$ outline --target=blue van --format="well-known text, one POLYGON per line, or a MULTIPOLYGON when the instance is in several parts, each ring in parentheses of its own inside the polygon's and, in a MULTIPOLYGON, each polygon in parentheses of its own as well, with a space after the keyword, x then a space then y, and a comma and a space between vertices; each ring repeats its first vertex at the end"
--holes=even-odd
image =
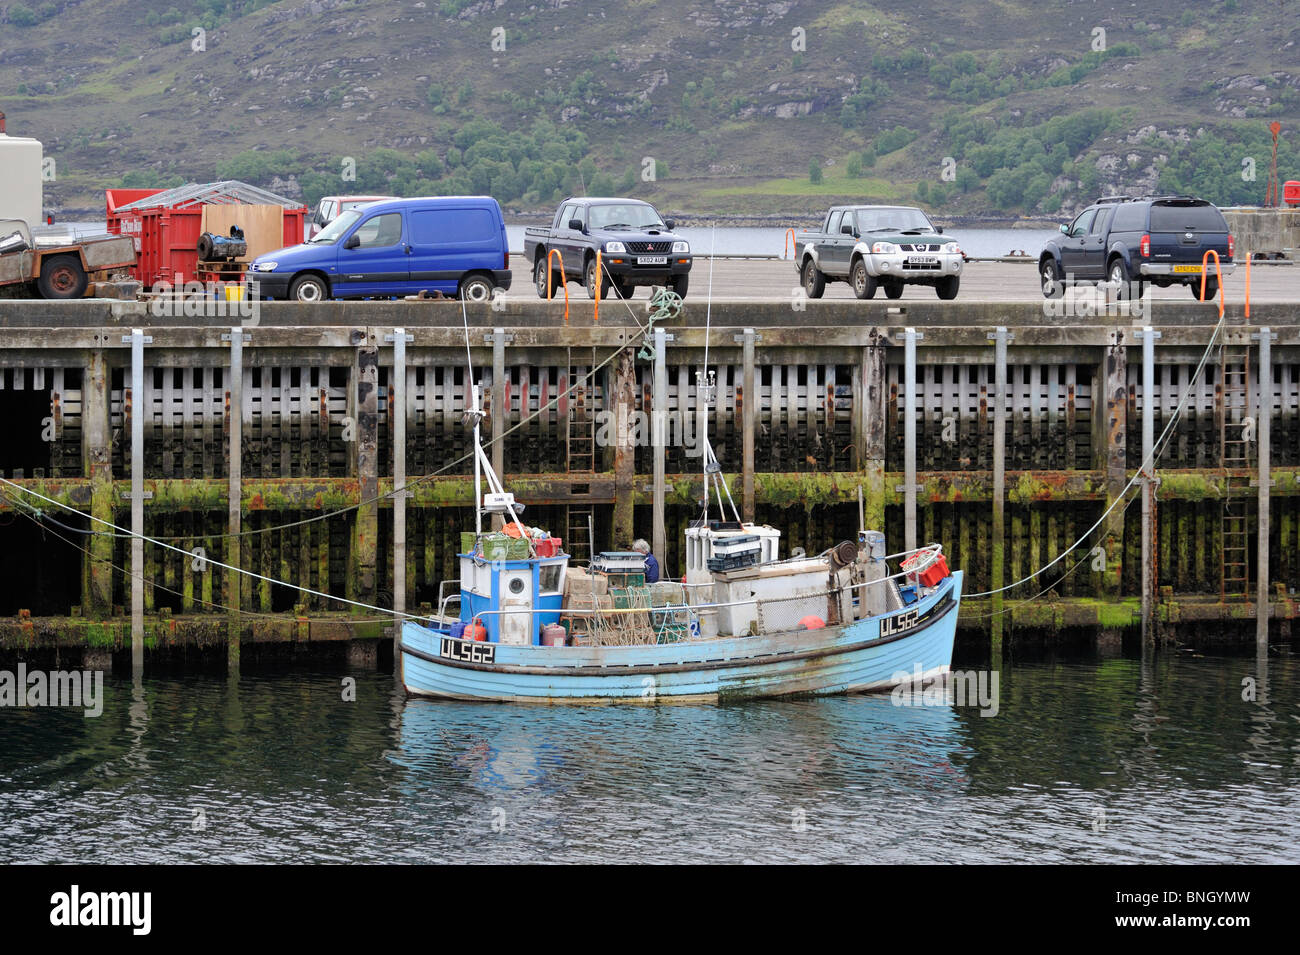
POLYGON ((511 287, 508 245, 503 217, 498 201, 488 196, 396 199, 376 202, 343 213, 307 242, 257 257, 250 266, 249 280, 258 283, 261 297, 312 302, 333 298, 390 297, 432 290, 478 302, 490 300, 494 289, 511 287))

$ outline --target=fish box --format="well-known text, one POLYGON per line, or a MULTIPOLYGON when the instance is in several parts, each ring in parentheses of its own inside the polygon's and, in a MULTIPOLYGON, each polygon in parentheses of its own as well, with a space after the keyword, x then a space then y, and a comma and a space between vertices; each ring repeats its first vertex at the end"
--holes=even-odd
POLYGON ((934 587, 949 576, 949 570, 944 557, 941 553, 932 564, 919 573, 918 578, 921 584, 926 587, 934 587))
POLYGON ((558 538, 551 537, 533 541, 538 557, 553 557, 558 555, 561 551, 562 541, 558 538))
POLYGON ((482 555, 485 560, 491 561, 506 560, 510 558, 509 549, 510 538, 503 534, 497 533, 485 534, 481 539, 482 555))
POLYGON ((645 563, 645 555, 634 552, 600 552, 591 562, 592 569, 608 573, 644 573, 645 563))
POLYGON ((478 535, 474 532, 461 532, 460 539, 460 553, 465 554, 473 554, 477 545, 478 535))
POLYGON ((739 535, 731 537, 716 538, 713 545, 713 558, 729 558, 751 553, 757 558, 760 550, 760 538, 756 535, 739 535))

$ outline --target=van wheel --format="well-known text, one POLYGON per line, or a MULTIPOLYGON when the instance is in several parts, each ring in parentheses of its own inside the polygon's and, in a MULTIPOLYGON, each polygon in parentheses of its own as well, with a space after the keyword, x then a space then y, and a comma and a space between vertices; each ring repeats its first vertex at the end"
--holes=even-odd
POLYGON ((960 280, 960 276, 949 276, 939 280, 936 284, 936 291, 939 299, 946 301, 954 300, 957 296, 959 290, 960 280))
POLYGON ((597 269, 596 260, 594 256, 587 261, 585 272, 585 283, 589 298, 594 300, 597 296, 597 278, 600 282, 600 297, 603 299, 608 297, 611 287, 611 283, 606 273, 597 277, 597 269))
POLYGON ((488 302, 492 297, 494 285, 489 279, 481 275, 473 275, 461 281, 459 292, 460 297, 467 302, 488 302))
POLYGON ((1217 278, 1213 279, 1207 278, 1205 282, 1205 299, 1201 298, 1201 287, 1199 282, 1192 284, 1190 287, 1193 297, 1199 301, 1211 301, 1217 297, 1219 293, 1219 284, 1217 278))
POLYGON ((851 283, 855 296, 860 299, 871 299, 875 294, 877 287, 876 278, 870 275, 863 258, 858 258, 854 263, 851 273, 851 283))
POLYGON ((1064 292, 1064 277, 1060 267, 1054 258, 1046 257, 1040 265, 1040 283, 1043 296, 1049 299, 1061 297, 1064 292))
POLYGON ((82 297, 88 286, 88 278, 78 259, 72 256, 57 256, 43 260, 37 284, 41 296, 46 299, 73 299, 82 297))
POLYGON ((329 291, 324 279, 314 275, 305 275, 297 278, 291 283, 289 290, 289 298, 301 302, 313 303, 325 300, 329 297, 329 291))
POLYGON ((802 283, 804 291, 808 298, 816 299, 822 297, 825 287, 825 276, 817 267, 815 261, 810 257, 805 261, 802 272, 802 283))
POLYGON ((550 269, 550 285, 549 296, 547 287, 548 277, 548 270, 546 257, 542 256, 536 261, 534 272, 534 281, 539 297, 545 299, 562 293, 564 282, 562 274, 558 270, 550 269))

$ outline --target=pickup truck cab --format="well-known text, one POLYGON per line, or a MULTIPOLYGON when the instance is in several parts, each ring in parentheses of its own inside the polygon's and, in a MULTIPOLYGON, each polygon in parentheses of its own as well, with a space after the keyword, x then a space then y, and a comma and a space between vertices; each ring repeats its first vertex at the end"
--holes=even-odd
POLYGON ((532 264, 534 283, 541 298, 552 296, 568 281, 577 280, 586 286, 590 298, 596 298, 598 278, 601 297, 605 297, 613 287, 621 298, 631 298, 637 286, 668 286, 684 298, 687 292, 692 259, 688 243, 673 233, 674 221, 663 219, 651 204, 629 198, 567 198, 560 206, 551 227, 525 229, 525 255, 532 264), (600 277, 596 269, 597 250, 601 260, 600 277))
POLYGON ((940 299, 951 300, 957 296, 964 257, 956 240, 944 235, 918 207, 854 205, 830 207, 820 230, 804 232, 796 235, 796 263, 803 288, 809 298, 821 298, 827 281, 848 281, 859 299, 870 299, 881 286, 890 300, 900 298, 907 284, 934 286, 940 299))
POLYGON ((1142 197, 1115 196, 1100 198, 1078 214, 1070 224, 1060 226, 1060 235, 1047 240, 1039 260, 1040 285, 1045 298, 1058 297, 1069 284, 1111 282, 1120 298, 1141 297, 1146 281, 1163 288, 1178 284, 1189 286, 1194 297, 1200 298, 1203 258, 1207 250, 1214 250, 1219 258, 1219 272, 1212 268, 1205 282, 1206 298, 1218 295, 1218 274, 1227 275, 1233 271, 1234 239, 1221 212, 1212 203, 1189 196, 1142 197))
POLYGON ((312 302, 330 298, 392 297, 430 290, 474 301, 488 301, 497 287, 509 289, 511 280, 506 232, 500 205, 492 197, 479 196, 399 199, 373 203, 344 212, 308 242, 257 257, 250 266, 249 279, 258 283, 261 297, 312 302))

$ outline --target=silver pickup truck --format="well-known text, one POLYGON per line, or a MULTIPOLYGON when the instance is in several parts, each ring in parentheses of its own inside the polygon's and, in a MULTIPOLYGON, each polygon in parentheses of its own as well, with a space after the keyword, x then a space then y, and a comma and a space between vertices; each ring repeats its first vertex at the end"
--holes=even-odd
POLYGON ((863 205, 830 207, 820 231, 796 234, 796 261, 802 287, 809 298, 820 298, 828 281, 848 281, 859 299, 871 299, 880 286, 890 300, 900 298, 906 285, 926 285, 934 287, 940 300, 952 300, 957 296, 964 256, 957 242, 932 223, 923 211, 914 207, 863 205))

